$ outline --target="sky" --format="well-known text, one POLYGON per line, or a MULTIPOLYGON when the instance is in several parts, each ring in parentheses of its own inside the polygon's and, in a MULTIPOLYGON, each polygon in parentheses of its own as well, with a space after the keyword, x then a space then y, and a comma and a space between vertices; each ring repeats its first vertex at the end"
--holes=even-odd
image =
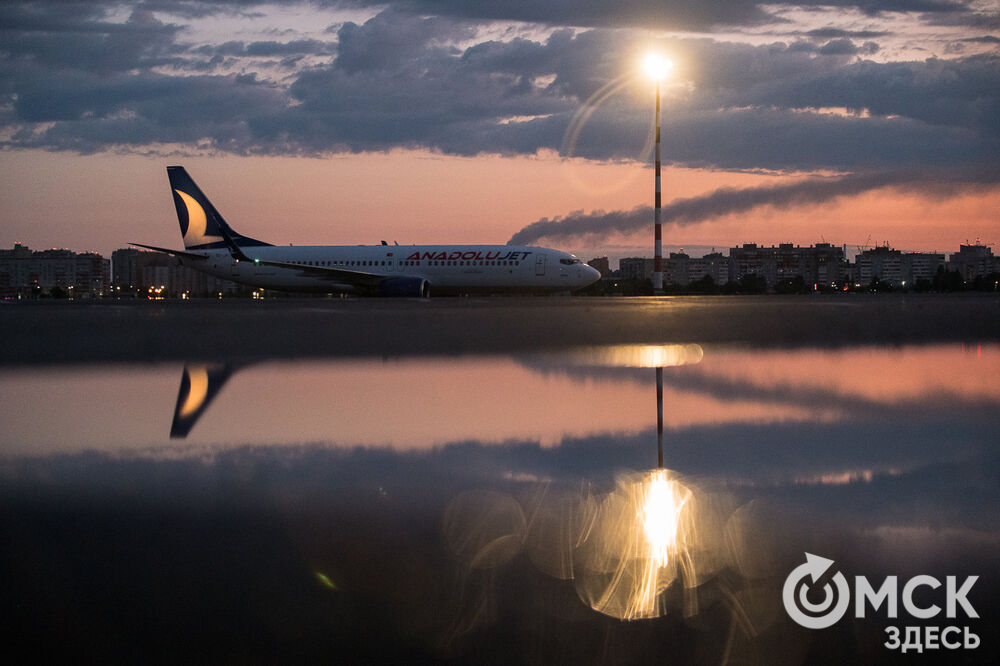
POLYGON ((179 232, 163 167, 182 163, 239 233, 277 243, 529 243, 574 251, 583 256, 651 256, 653 83, 641 74, 642 55, 656 49, 675 64, 662 86, 664 246, 694 255, 747 242, 809 244, 824 241, 856 248, 886 242, 899 249, 952 252, 968 241, 1000 246, 1000 11, 997 0, 808 0, 789 5, 745 0, 647 0, 599 1, 337 0, 85 2, 42 0, 0 4, 0 246, 62 247, 105 254, 132 241, 179 248, 179 232))

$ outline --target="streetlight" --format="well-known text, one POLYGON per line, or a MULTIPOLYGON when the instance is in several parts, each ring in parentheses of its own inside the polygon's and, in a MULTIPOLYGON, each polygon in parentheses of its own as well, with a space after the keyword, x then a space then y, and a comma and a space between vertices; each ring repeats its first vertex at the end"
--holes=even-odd
POLYGON ((660 84, 674 64, 668 59, 656 53, 649 53, 644 60, 644 68, 648 76, 654 79, 656 87, 655 98, 655 180, 654 207, 654 264, 653 281, 654 295, 663 295, 662 254, 661 216, 661 159, 660 136, 660 84))

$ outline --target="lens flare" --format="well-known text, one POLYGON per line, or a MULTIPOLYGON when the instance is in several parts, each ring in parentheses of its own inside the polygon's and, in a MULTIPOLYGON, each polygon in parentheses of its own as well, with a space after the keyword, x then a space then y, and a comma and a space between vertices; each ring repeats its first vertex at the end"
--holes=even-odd
MULTIPOLYGON (((466 575, 495 571, 512 564, 523 551, 536 569, 573 585, 580 600, 594 611, 625 621, 657 618, 673 612, 690 619, 723 602, 732 613, 733 622, 748 638, 758 635, 776 620, 775 604, 765 595, 767 581, 779 574, 776 546, 788 539, 780 531, 783 522, 757 502, 741 505, 734 496, 699 486, 663 467, 642 472, 618 473, 613 488, 601 493, 587 481, 572 489, 547 481, 520 493, 521 501, 508 494, 489 491, 466 491, 448 504, 443 525, 445 541, 466 575)), ((482 618, 481 598, 476 603, 463 622, 479 622, 482 618)))

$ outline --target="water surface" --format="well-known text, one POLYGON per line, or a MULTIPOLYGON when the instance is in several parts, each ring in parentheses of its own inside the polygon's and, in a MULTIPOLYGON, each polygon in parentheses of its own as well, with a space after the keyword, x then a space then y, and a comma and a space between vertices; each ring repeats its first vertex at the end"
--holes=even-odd
POLYGON ((474 350, 458 355, 423 350, 413 354, 161 358, 144 364, 122 357, 99 362, 10 364, 0 367, 0 584, 11 649, 34 660, 68 652, 118 661, 446 661, 450 663, 885 663, 905 657, 884 647, 885 613, 812 632, 791 622, 781 605, 781 585, 809 551, 834 560, 845 576, 981 576, 968 597, 981 618, 960 620, 984 639, 979 649, 930 656, 986 664, 996 655, 1000 542, 1000 347, 995 339, 953 341, 946 332, 930 341, 774 342, 680 338, 474 350), (661 392, 663 471, 658 471, 657 391, 661 392), (646 527, 651 509, 675 519, 646 527))

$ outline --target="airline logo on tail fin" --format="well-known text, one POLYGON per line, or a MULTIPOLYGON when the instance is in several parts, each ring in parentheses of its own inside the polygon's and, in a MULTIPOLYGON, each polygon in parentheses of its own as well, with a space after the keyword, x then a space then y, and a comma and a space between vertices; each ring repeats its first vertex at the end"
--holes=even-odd
POLYGON ((226 233, 238 246, 269 246, 267 243, 243 236, 233 231, 220 214, 182 166, 168 166, 167 171, 178 220, 186 249, 205 249, 226 247, 225 237, 226 233))
MULTIPOLYGON (((183 215, 179 215, 185 248, 191 248, 223 240, 222 236, 214 234, 208 235, 208 220, 204 209, 193 197, 176 188, 174 192, 179 195, 184 205, 184 211, 186 215, 186 221, 183 215)), ((177 212, 181 212, 180 206, 177 212)))

